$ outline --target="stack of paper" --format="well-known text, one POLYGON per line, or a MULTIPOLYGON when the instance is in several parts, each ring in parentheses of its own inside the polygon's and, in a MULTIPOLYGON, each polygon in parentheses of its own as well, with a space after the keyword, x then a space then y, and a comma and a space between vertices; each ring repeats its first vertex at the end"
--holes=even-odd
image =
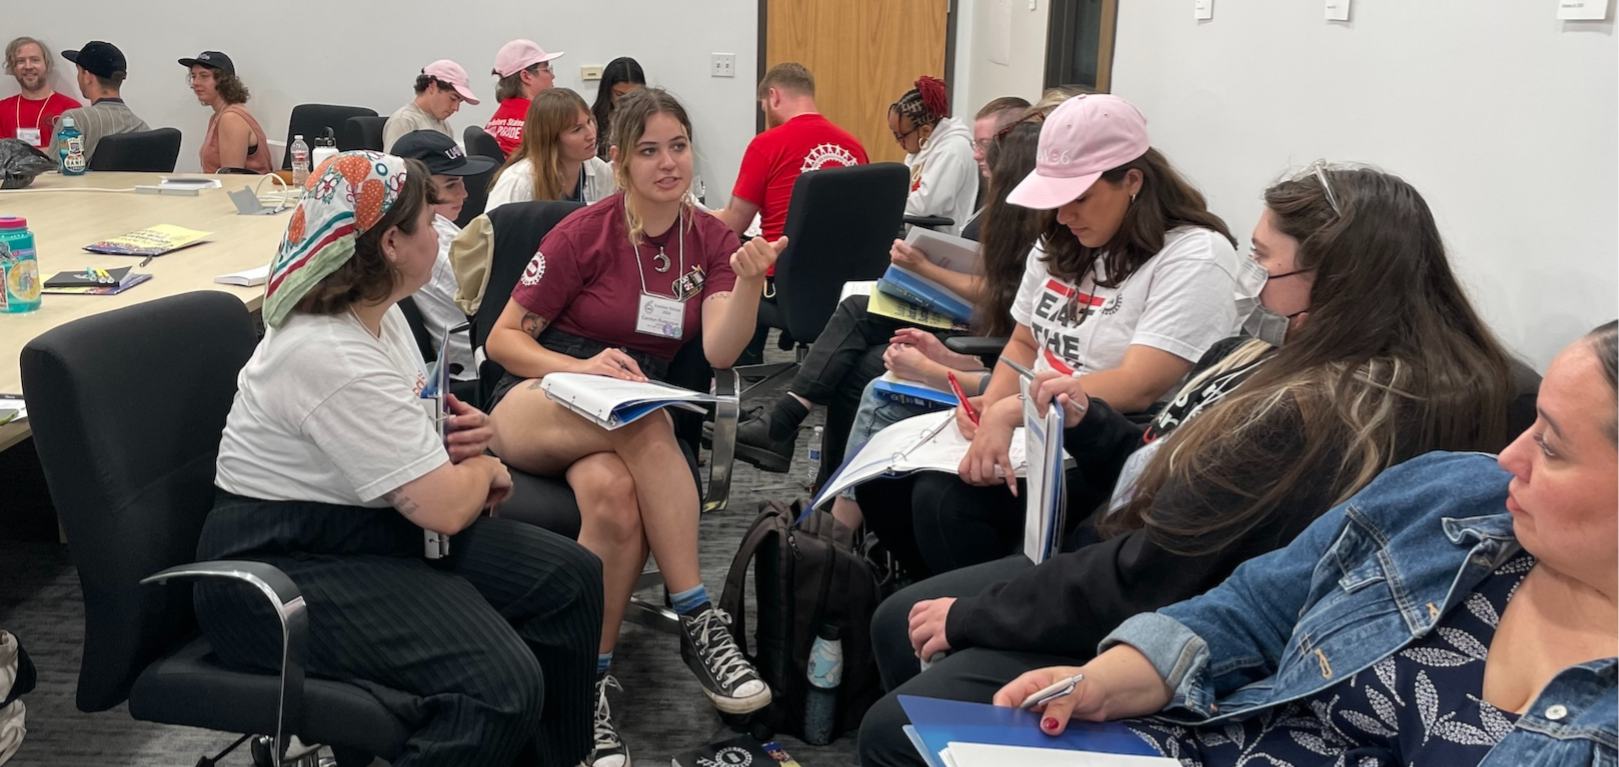
POLYGON ((900 695, 899 701, 911 723, 905 731, 926 761, 934 767, 1159 767, 1178 766, 1178 760, 1157 756, 1157 752, 1145 739, 1123 724, 1070 721, 1062 736, 1049 736, 1039 729, 1041 715, 1033 711, 992 706, 987 704, 900 695))
POLYGON ((700 403, 718 402, 727 398, 659 383, 627 381, 600 375, 572 373, 551 373, 542 378, 542 387, 549 398, 560 403, 609 430, 615 429, 665 407, 674 407, 705 413, 700 403))
POLYGON ((84 250, 103 254, 138 256, 159 256, 198 243, 213 233, 164 224, 137 231, 85 246, 84 250))

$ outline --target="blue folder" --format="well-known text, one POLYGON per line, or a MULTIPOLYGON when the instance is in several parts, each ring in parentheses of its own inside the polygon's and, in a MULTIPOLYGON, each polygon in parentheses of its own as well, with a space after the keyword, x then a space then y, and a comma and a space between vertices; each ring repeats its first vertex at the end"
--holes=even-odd
POLYGON ((899 702, 909 718, 918 738, 930 752, 923 755, 931 762, 952 742, 958 742, 1099 752, 1144 756, 1162 756, 1144 738, 1121 724, 1108 722, 1099 723, 1071 720, 1062 736, 1049 736, 1039 729, 1040 715, 1032 711, 994 706, 986 704, 899 695, 899 702))

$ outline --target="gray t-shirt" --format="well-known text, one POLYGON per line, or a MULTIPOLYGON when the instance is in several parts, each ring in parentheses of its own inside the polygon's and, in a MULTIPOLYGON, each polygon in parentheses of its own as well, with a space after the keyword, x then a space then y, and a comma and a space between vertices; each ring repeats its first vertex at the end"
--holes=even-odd
POLYGON ((92 158, 97 145, 102 137, 109 135, 150 130, 146 122, 134 114, 120 98, 103 98, 88 106, 69 110, 63 113, 62 118, 72 118, 75 126, 83 135, 85 157, 87 162, 92 158))
POLYGON ((384 151, 390 151, 397 140, 408 133, 419 130, 435 130, 455 140, 454 132, 447 122, 433 117, 418 107, 413 100, 400 108, 389 117, 385 124, 383 137, 384 141, 384 151))

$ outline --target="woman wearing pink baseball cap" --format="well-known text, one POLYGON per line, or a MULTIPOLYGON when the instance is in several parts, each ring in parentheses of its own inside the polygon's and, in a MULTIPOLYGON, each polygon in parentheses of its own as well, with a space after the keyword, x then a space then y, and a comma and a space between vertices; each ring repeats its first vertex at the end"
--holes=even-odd
MULTIPOLYGON (((1054 109, 1042 126, 1035 168, 1007 197, 1010 204, 1053 212, 1029 260, 1012 312, 1017 325, 1002 356, 1036 372, 1052 371, 1081 380, 1086 390, 1123 413, 1150 413, 1215 343, 1237 333, 1263 283, 1263 272, 1235 252, 1235 240, 1222 220, 1207 209, 1203 196, 1149 143, 1145 119, 1135 107, 1117 96, 1088 94, 1073 97, 1054 109)), ((956 474, 926 473, 865 484, 856 493, 870 525, 912 575, 934 574, 997 559, 1018 550, 1022 540, 1024 501, 1013 494, 1017 479, 1008 454, 1014 428, 1023 424, 1018 372, 1003 363, 995 369, 985 393, 972 401, 981 417, 976 421, 958 409, 957 424, 972 443, 956 474)), ((1077 509, 1086 501, 1078 487, 1070 493, 1077 509)))
POLYGON ((462 102, 476 106, 480 103, 470 88, 470 81, 464 69, 454 61, 438 60, 423 68, 414 85, 415 98, 394 112, 384 125, 384 147, 389 150, 400 137, 416 130, 435 130, 454 139, 456 134, 445 120, 458 111, 462 102))
POLYGON ((519 146, 531 101, 540 93, 553 88, 555 77, 550 62, 563 56, 563 52, 548 53, 532 40, 520 39, 506 43, 497 54, 492 74, 500 78, 497 84, 496 97, 499 107, 483 129, 495 139, 507 157, 519 146))

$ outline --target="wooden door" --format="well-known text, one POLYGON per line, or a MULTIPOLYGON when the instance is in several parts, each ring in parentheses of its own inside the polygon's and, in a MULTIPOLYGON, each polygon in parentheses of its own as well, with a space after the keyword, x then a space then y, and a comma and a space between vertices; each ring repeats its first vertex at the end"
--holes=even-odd
MULTIPOLYGON (((815 77, 818 110, 861 141, 872 162, 902 160, 904 156, 887 125, 887 109, 924 74, 949 81, 946 54, 951 0, 760 0, 765 46, 761 58, 765 70, 780 62, 795 61, 806 65, 815 77)), ((963 117, 961 106, 952 102, 952 113, 963 117)))

